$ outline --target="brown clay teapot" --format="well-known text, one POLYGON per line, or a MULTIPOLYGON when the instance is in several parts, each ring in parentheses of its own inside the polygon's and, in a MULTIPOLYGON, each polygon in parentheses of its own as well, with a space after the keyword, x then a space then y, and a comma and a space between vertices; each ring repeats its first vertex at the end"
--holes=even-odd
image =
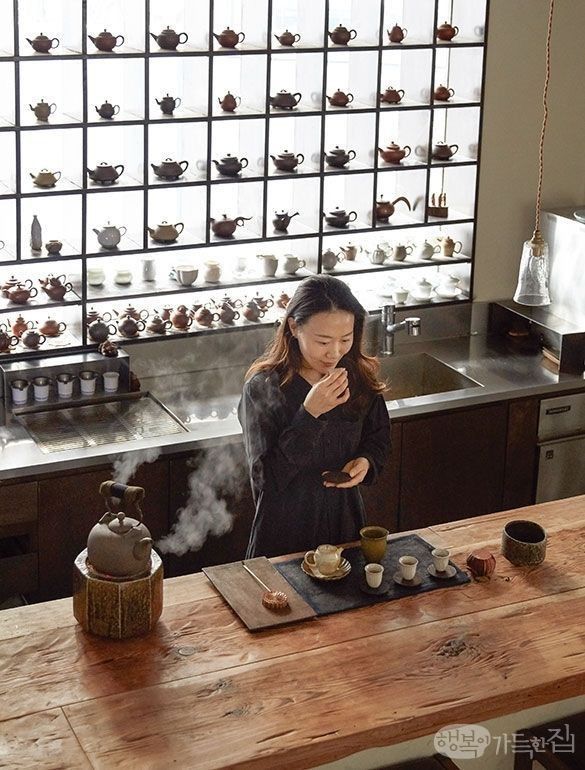
POLYGON ((171 328, 172 324, 170 320, 163 320, 160 316, 155 314, 146 328, 149 332, 153 333, 162 334, 166 333, 167 329, 171 328))
POLYGON ((23 333, 20 339, 24 346, 30 349, 35 349, 41 345, 46 341, 45 335, 41 334, 33 329, 29 329, 23 333))
POLYGON ((36 52, 45 54, 50 52, 50 50, 59 46, 60 42, 58 38, 50 39, 41 32, 38 36, 36 36, 33 40, 26 38, 27 41, 36 52))
POLYGON ((147 309, 138 310, 130 304, 123 309, 119 312, 115 310, 114 311, 119 319, 121 319, 125 317, 129 317, 137 321, 141 320, 145 320, 149 314, 147 309))
POLYGON ((345 107, 352 102, 354 98, 353 94, 344 92, 338 89, 334 92, 332 96, 325 95, 331 106, 341 107, 345 107))
POLYGON ((301 37, 299 33, 295 34, 286 29, 281 35, 274 35, 280 44, 287 47, 293 47, 294 43, 299 42, 301 37))
POLYGON ((88 168, 86 169, 88 175, 92 181, 105 185, 113 184, 123 173, 125 167, 121 164, 114 166, 110 165, 105 162, 100 162, 95 169, 92 170, 88 168))
POLYGON ((192 317, 189 318, 189 321, 194 320, 201 326, 207 327, 211 327, 213 322, 219 320, 220 316, 219 313, 214 313, 208 308, 204 306, 200 306, 195 312, 192 317))
POLYGON ((87 311, 86 316, 86 326, 97 320, 102 320, 107 322, 111 321, 112 317, 111 313, 107 311, 100 313, 96 309, 92 307, 87 311))
POLYGON ((226 325, 232 325, 235 321, 239 319, 240 313, 228 302, 223 302, 219 308, 219 320, 226 325))
POLYGON ((281 90, 274 96, 269 96, 269 102, 272 107, 275 107, 280 109, 291 110, 296 107, 302 98, 302 94, 299 92, 292 94, 285 90, 281 90))
POLYGON ((379 154, 385 162, 396 164, 400 162, 411 153, 411 148, 407 145, 401 147, 393 141, 384 149, 378 147, 379 154))
POLYGON ((394 89, 393 87, 389 86, 384 93, 379 93, 380 101, 389 104, 397 104, 401 101, 404 96, 405 92, 403 89, 394 89))
POLYGON ((123 35, 119 35, 115 36, 107 30, 105 29, 94 37, 88 34, 88 36, 97 49, 103 52, 111 52, 115 47, 119 47, 124 43, 125 39, 123 35))
POLYGON ((88 328, 88 335, 93 342, 97 343, 101 343, 105 342, 110 334, 115 334, 117 330, 115 325, 106 323, 105 321, 98 318, 89 323, 88 328))
POLYGON ((29 288, 22 284, 18 283, 7 290, 7 295, 9 300, 15 304, 23 305, 27 303, 29 299, 35 297, 38 293, 37 289, 33 287, 29 288))
POLYGON ((10 350, 18 345, 19 340, 16 336, 8 334, 8 333, 4 326, 0 326, 0 353, 5 353, 10 352, 10 350))
POLYGON ((295 170, 297 165, 304 163, 304 155, 300 153, 295 154, 285 149, 285 151, 277 156, 271 155, 270 156, 274 164, 279 171, 291 172, 295 170))
POLYGON ((220 160, 211 159, 215 165, 218 172, 223 175, 233 177, 238 175, 242 169, 248 167, 248 158, 243 157, 238 160, 237 156, 233 156, 229 153, 220 160))
POLYGON ((432 157, 437 160, 448 161, 457 152, 459 148, 457 144, 449 145, 447 143, 439 141, 434 144, 432 150, 432 157))
POLYGON ((237 44, 243 42, 245 39, 245 32, 234 33, 236 32, 228 27, 218 34, 212 33, 220 45, 225 48, 235 48, 237 44))
POLYGON ((157 35, 151 32, 150 33, 151 37, 155 40, 161 49, 166 50, 175 50, 179 44, 185 44, 188 39, 188 34, 185 32, 178 33, 173 29, 168 26, 157 35), (183 40, 180 39, 184 36, 183 40))
POLYGON ((29 104, 30 109, 34 113, 36 118, 40 121, 47 122, 50 115, 56 111, 57 105, 54 103, 48 104, 42 98, 34 107, 29 104))
POLYGON ((412 210, 410 202, 403 196, 398 197, 392 202, 384 200, 382 194, 376 204, 376 219, 380 221, 387 221, 392 214, 394 213, 396 204, 399 202, 404 202, 407 206, 409 210, 412 210))
POLYGON ((434 93, 434 99, 440 101, 447 101, 455 94, 454 89, 445 86, 441 84, 435 88, 434 93))
POLYGON ((52 172, 46 169, 43 169, 35 175, 31 172, 28 173, 32 179, 34 184, 39 187, 48 188, 54 187, 61 177, 61 171, 52 172))
POLYGON ((297 212, 290 214, 283 210, 280 212, 275 211, 275 217, 272 221, 273 226, 275 230, 282 232, 286 232, 292 218, 300 214, 297 212))
POLYGON ((440 40, 445 41, 449 41, 453 39, 459 32, 459 28, 456 26, 452 26, 446 21, 438 27, 437 26, 436 33, 436 37, 440 40))
POLYGON ((402 28, 396 23, 391 30, 387 30, 387 34, 390 42, 397 44, 402 43, 408 32, 407 28, 402 28))
POLYGON ((144 321, 135 319, 129 316, 124 316, 119 318, 117 325, 118 332, 122 337, 131 338, 137 336, 145 327, 144 321))
POLYGON ((223 99, 218 98, 221 109, 227 112, 234 112, 236 108, 240 106, 241 102, 241 97, 232 95, 229 91, 224 95, 223 99))
POLYGON ((48 337, 56 337, 66 330, 67 326, 65 322, 59 322, 49 317, 40 325, 39 329, 41 333, 48 337))
POLYGON ((248 217, 238 216, 233 219, 228 218, 226 214, 222 214, 222 219, 218 220, 210 218, 211 227, 214 234, 222 238, 231 238, 237 226, 243 226, 245 221, 251 220, 253 217, 248 217))
POLYGON ((276 300, 276 306, 282 309, 285 309, 290 301, 290 297, 287 293, 283 292, 282 292, 276 300))
POLYGON ((116 115, 120 112, 120 105, 113 105, 106 100, 106 101, 99 106, 94 105, 96 111, 102 118, 110 120, 116 115))
POLYGON ((348 30, 344 25, 338 25, 334 30, 328 31, 328 35, 332 42, 337 45, 347 45, 349 41, 355 39, 357 35, 357 31, 354 29, 348 30))
POLYGON ((171 96, 167 93, 161 100, 155 98, 156 103, 158 104, 162 112, 167 115, 172 115, 174 110, 179 107, 182 101, 180 97, 175 98, 171 96))
POLYGON ((184 304, 181 304, 171 313, 170 320, 174 328, 182 330, 188 329, 191 325, 193 319, 189 316, 188 309, 184 304))
POLYGON ((156 176, 157 176, 168 181, 176 181, 187 169, 190 163, 186 160, 178 162, 170 158, 167 158, 158 165, 152 163, 150 164, 156 176))
POLYGON ((25 321, 24 317, 20 314, 12 324, 11 328, 13 333, 15 337, 20 338, 24 332, 34 327, 34 324, 32 320, 25 321))
POLYGON ((12 276, 0 287, 0 291, 3 297, 8 298, 8 291, 13 287, 19 284, 24 287, 30 289, 33 285, 33 281, 29 279, 20 280, 14 276, 12 276))
POLYGON ((57 277, 50 275, 45 279, 39 279, 39 282, 43 290, 49 297, 52 301, 62 301, 64 296, 68 291, 72 291, 72 284, 68 282, 63 283, 66 277, 64 274, 57 277))
POLYGON ((244 316, 247 320, 252 322, 256 322, 262 318, 265 314, 265 310, 261 309, 253 299, 246 303, 242 311, 244 316))
POLYGON ((345 228, 349 223, 354 222, 357 218, 357 214, 355 211, 347 212, 343 209, 335 208, 334 210, 327 213, 323 212, 323 215, 328 225, 339 228, 345 228))
POLYGON ((337 168, 341 168, 356 157, 356 153, 353 149, 346 152, 346 150, 337 146, 333 149, 324 153, 327 165, 337 168))
POLYGON ((101 483, 100 493, 106 501, 107 511, 89 533, 87 544, 87 560, 92 570, 104 575, 118 577, 133 577, 149 572, 153 540, 149 531, 142 522, 142 515, 140 504, 144 498, 144 488, 117 483, 110 481, 101 483), (127 513, 121 510, 122 506, 127 513))
POLYGON ((175 242, 178 237, 184 230, 184 223, 178 222, 173 225, 164 220, 154 229, 148 226, 147 229, 152 239, 157 242, 167 244, 175 242))
POLYGON ((272 296, 265 297, 261 295, 257 292, 251 299, 261 310, 265 311, 274 305, 274 301, 272 296))

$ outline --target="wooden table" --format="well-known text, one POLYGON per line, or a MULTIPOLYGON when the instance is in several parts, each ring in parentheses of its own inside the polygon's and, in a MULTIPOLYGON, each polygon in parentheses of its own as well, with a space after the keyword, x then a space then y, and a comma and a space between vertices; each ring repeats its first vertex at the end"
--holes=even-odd
POLYGON ((308 768, 370 747, 388 745, 431 733, 454 721, 475 722, 585 693, 585 496, 418 530, 431 543, 449 547, 461 567, 472 547, 489 546, 499 558, 493 579, 423 594, 255 634, 249 633, 201 573, 165 581, 165 610, 157 629, 147 638, 119 643, 86 636, 73 619, 70 599, 0 612, 0 768, 179 768, 205 770, 212 768, 308 768), (547 559, 540 567, 518 568, 498 555, 502 525, 511 518, 530 518, 542 524, 549 533, 547 559))

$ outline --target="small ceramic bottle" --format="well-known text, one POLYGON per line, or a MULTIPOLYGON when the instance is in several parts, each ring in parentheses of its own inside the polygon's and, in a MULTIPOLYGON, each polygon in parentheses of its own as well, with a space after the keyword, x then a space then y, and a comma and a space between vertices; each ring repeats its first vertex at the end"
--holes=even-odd
POLYGON ((42 229, 36 214, 34 214, 31 226, 31 231, 30 246, 33 251, 42 251, 42 229))

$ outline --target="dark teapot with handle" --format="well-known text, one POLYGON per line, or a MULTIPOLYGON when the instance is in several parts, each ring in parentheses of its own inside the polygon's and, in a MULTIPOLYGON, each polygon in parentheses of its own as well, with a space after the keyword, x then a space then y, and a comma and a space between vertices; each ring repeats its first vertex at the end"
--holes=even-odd
POLYGON ((381 102, 389 104, 397 104, 401 101, 404 96, 405 92, 403 89, 394 89, 393 87, 389 86, 384 93, 380 93, 379 96, 381 102))
POLYGON ((275 217, 272 221, 273 226, 275 230, 282 232, 286 232, 292 218, 300 214, 297 212, 290 214, 283 210, 284 211, 278 212, 275 211, 275 217))
POLYGON ((253 217, 248 217, 238 216, 233 219, 228 218, 226 214, 222 214, 222 219, 218 220, 210 217, 210 221, 213 233, 219 237, 224 238, 229 238, 233 236, 237 226, 243 226, 245 221, 251 220, 253 217))
POLYGON ((34 107, 29 104, 30 109, 34 112, 36 119, 43 122, 47 122, 50 115, 56 111, 57 107, 55 103, 48 104, 42 98, 34 107))
POLYGON ((11 288, 20 284, 22 286, 29 289, 33 287, 33 281, 29 279, 20 280, 14 276, 12 276, 0 287, 0 291, 3 297, 8 298, 8 293, 11 288))
POLYGON ((88 326, 88 335, 93 342, 102 343, 106 341, 110 335, 116 334, 117 329, 115 325, 111 323, 109 324, 105 321, 98 318, 98 319, 91 321, 88 326))
POLYGON ((459 148, 457 144, 449 145, 447 143, 439 141, 434 144, 432 150, 432 155, 433 159, 439 160, 446 161, 450 160, 453 155, 457 152, 459 148))
POLYGON ((10 352, 10 350, 17 346, 19 341, 18 337, 9 334, 5 326, 0 325, 0 353, 10 352))
POLYGON ((173 29, 168 26, 157 35, 151 32, 150 33, 151 37, 155 40, 161 49, 166 50, 175 50, 179 44, 185 44, 188 39, 188 34, 185 32, 178 33, 173 29))
POLYGON ((346 150, 337 146, 328 152, 324 152, 327 165, 337 168, 341 168, 356 157, 356 153, 353 149, 346 152, 346 150))
POLYGON ((151 163, 151 166, 156 176, 157 176, 168 181, 177 181, 187 169, 190 163, 186 160, 178 162, 170 158, 167 158, 158 165, 151 163))
POLYGON ((112 321, 112 316, 110 312, 107 311, 99 312, 94 308, 92 307, 86 312, 86 325, 88 325, 94 321, 99 320, 103 320, 107 322, 112 321))
POLYGON ((155 314, 146 328, 150 333, 164 334, 167 330, 171 328, 172 324, 170 320, 163 320, 160 316, 155 314))
POLYGON ((411 152, 411 147, 407 145, 402 147, 394 142, 392 142, 384 149, 378 147, 379 154, 385 162, 396 164, 400 163, 404 158, 409 156, 411 152))
POLYGON ((234 177, 238 175, 242 169, 248 167, 248 158, 243 157, 238 160, 237 156, 233 156, 229 153, 220 160, 211 159, 215 165, 219 174, 226 176, 234 177))
POLYGON ((141 320, 136 320, 129 316, 122 316, 117 323, 117 329, 119 334, 124 337, 129 338, 136 337, 139 333, 145 329, 145 322, 141 320))
POLYGON ((114 166, 110 165, 105 162, 100 162, 95 169, 92 170, 88 168, 86 169, 88 175, 92 181, 105 185, 111 185, 123 174, 125 166, 121 164, 114 166))
POLYGON ((60 322, 50 317, 49 317, 40 325, 39 329, 45 336, 50 337, 56 337, 66 330, 67 326, 65 322, 60 322))
POLYGON ((55 37, 51 39, 49 38, 41 32, 41 33, 32 40, 26 37, 27 41, 37 53, 41 53, 45 54, 50 52, 53 49, 58 47, 60 43, 59 39, 55 37))
POLYGON ((241 104, 241 97, 232 95, 229 91, 224 95, 223 99, 218 98, 221 109, 227 112, 234 112, 237 107, 241 104))
POLYGON ((21 341, 24 346, 30 349, 35 349, 41 345, 46 341, 45 335, 41 334, 33 329, 29 329, 23 333, 21 337, 21 341))
POLYGON ((325 95, 331 106, 342 107, 346 107, 352 102, 354 98, 353 94, 344 92, 338 89, 334 92, 332 96, 325 95))
POLYGON ((27 303, 29 299, 35 297, 38 293, 37 289, 33 287, 29 288, 22 284, 18 283, 7 290, 7 295, 9 300, 15 304, 23 305, 27 303))
POLYGON ((450 25, 446 20, 444 23, 437 27, 436 32, 436 37, 440 40, 445 41, 449 41, 453 39, 459 32, 459 27, 450 25))
POLYGON ((294 43, 299 42, 301 38, 300 34, 294 34, 287 29, 280 35, 274 35, 274 36, 280 44, 286 47, 293 47, 294 43))
POLYGON ((243 42, 245 39, 245 33, 243 32, 236 33, 230 28, 228 27, 218 34, 212 33, 220 45, 225 48, 235 48, 237 44, 243 42))
POLYGON ((354 29, 348 30, 344 25, 338 25, 334 30, 328 31, 328 35, 332 42, 337 45, 346 45, 357 36, 357 31, 354 29))
POLYGON ((174 328, 181 330, 187 330, 191 325, 193 320, 190 316, 186 305, 181 304, 171 313, 170 320, 174 328))
POLYGON ((73 290, 72 284, 68 282, 63 283, 66 277, 64 274, 57 277, 50 275, 45 279, 39 279, 39 282, 43 290, 49 297, 52 301, 62 301, 66 293, 73 290))
POLYGON ((445 86, 441 84, 436 87, 433 94, 435 100, 442 101, 448 101, 455 93, 454 89, 445 86))
POLYGON ((99 107, 94 105, 96 111, 102 118, 110 120, 121 111, 119 105, 113 105, 106 100, 106 101, 99 106, 99 107))
POLYGON ((390 42, 396 44, 402 43, 408 32, 406 28, 402 28, 396 23, 391 30, 387 30, 387 34, 390 42))
POLYGON ((156 103, 158 104, 162 112, 167 115, 172 115, 174 110, 179 107, 182 101, 180 97, 175 98, 171 96, 167 93, 161 100, 155 98, 156 103))
POLYGON ((323 212, 323 216, 329 225, 338 228, 345 228, 349 223, 354 222, 357 218, 357 214, 354 210, 348 213, 342 209, 336 208, 328 213, 323 212))
POLYGON ((274 96, 269 96, 269 104, 273 107, 286 110, 291 110, 295 108, 302 98, 302 94, 299 92, 292 94, 285 90, 281 90, 274 96))
POLYGON ((99 50, 103 52, 111 52, 116 47, 122 46, 125 41, 124 35, 119 35, 115 36, 107 30, 105 29, 94 37, 88 34, 88 37, 96 47, 99 50))
POLYGON ((398 197, 392 202, 384 200, 382 194, 376 204, 375 211, 377 220, 382 221, 387 221, 392 214, 394 213, 396 204, 399 202, 404 202, 410 211, 411 209, 411 205, 407 198, 403 196, 398 197))
POLYGON ((261 309, 253 299, 246 303, 243 309, 243 315, 248 321, 257 322, 265 315, 265 311, 261 309))
POLYGON ((274 164, 279 171, 291 172, 295 170, 297 165, 303 164, 305 158, 302 153, 295 154, 285 149, 285 151, 277 156, 271 155, 270 156, 274 164))
POLYGON ((200 306, 189 320, 195 320, 198 325, 206 327, 211 327, 214 321, 218 321, 220 317, 220 313, 214 313, 208 308, 204 306, 200 306))

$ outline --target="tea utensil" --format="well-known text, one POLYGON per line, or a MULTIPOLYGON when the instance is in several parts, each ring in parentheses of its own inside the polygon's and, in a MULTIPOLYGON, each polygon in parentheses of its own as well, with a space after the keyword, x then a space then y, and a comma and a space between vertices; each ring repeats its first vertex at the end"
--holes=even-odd
POLYGON ((281 591, 273 591, 242 561, 242 565, 246 571, 250 574, 265 591, 264 595, 262 597, 262 603, 267 609, 279 611, 287 608, 289 605, 287 594, 281 591))

